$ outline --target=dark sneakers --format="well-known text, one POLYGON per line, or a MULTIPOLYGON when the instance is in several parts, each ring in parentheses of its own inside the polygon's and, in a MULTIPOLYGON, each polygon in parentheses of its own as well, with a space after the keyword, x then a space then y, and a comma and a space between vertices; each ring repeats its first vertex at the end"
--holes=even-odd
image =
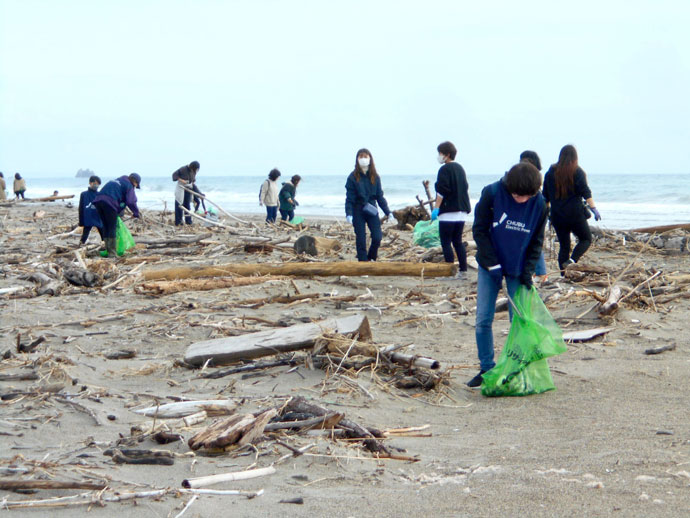
POLYGON ((480 387, 483 381, 483 377, 481 376, 487 371, 483 370, 479 370, 481 371, 466 384, 466 385, 471 388, 475 388, 480 387))

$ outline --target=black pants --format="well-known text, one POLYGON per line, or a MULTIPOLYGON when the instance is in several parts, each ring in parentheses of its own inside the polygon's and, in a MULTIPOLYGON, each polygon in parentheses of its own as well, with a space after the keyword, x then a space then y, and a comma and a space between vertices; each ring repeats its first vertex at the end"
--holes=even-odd
POLYGON ((586 219, 582 218, 567 220, 560 220, 552 217, 552 224, 556 233, 559 243, 559 249, 558 258, 559 268, 562 269, 565 262, 570 258, 576 263, 581 258, 590 246, 592 238, 590 227, 586 219), (571 240, 570 233, 575 235, 578 241, 571 255, 570 252, 571 240))
MULTIPOLYGON (((179 204, 176 199, 175 204, 175 225, 182 225, 183 215, 184 214, 184 219, 186 224, 191 225, 192 223, 192 218, 190 214, 184 213, 179 204)), ((182 205, 185 209, 190 210, 190 206, 192 195, 190 192, 185 190, 184 192, 184 196, 182 205)))
POLYGON ((353 225, 356 237, 355 241, 358 261, 376 261, 378 252, 382 239, 382 233, 381 224, 378 215, 371 215, 365 214, 360 206, 355 206, 353 214, 353 225), (368 225, 371 235, 371 240, 369 249, 367 252, 366 243, 366 228, 368 225))
MULTIPOLYGON (((83 228, 83 232, 81 238, 81 244, 85 244, 88 239, 88 238, 93 227, 91 226, 84 226, 83 228)), ((103 238, 103 234, 100 228, 96 227, 98 231, 102 238, 103 238)))
POLYGON ((103 225, 103 229, 101 232, 101 236, 104 240, 110 238, 116 238, 116 233, 118 212, 117 212, 105 202, 93 202, 98 212, 103 225))
POLYGON ((279 209, 281 216, 281 220, 286 221, 284 220, 291 221, 294 217, 294 208, 293 210, 289 210, 279 209))
POLYGON ((439 234, 445 262, 453 264, 455 260, 453 250, 454 248, 457 255, 459 263, 459 271, 467 271, 467 262, 466 251, 462 241, 462 237, 464 226, 464 221, 439 221, 439 234))

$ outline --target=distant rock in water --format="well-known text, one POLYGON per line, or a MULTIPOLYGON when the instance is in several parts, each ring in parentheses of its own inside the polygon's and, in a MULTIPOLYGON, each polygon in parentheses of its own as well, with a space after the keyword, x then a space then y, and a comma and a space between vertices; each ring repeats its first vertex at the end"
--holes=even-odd
POLYGON ((78 178, 82 178, 86 177, 87 178, 95 174, 92 170, 88 169, 79 169, 76 174, 77 179, 78 178))

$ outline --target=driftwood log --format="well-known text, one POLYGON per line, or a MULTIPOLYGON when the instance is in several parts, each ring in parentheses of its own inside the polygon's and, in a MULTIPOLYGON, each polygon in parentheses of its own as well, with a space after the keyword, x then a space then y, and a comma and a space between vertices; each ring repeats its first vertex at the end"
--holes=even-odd
POLYGON ((605 303, 600 307, 599 311, 600 315, 604 316, 614 314, 617 310, 619 305, 619 301, 622 297, 622 290, 620 286, 614 285, 611 289, 608 297, 605 303))
POLYGON ((142 409, 134 410, 135 413, 149 417, 164 418, 162 419, 184 417, 204 411, 209 415, 220 415, 233 413, 236 408, 236 404, 230 400, 200 400, 198 401, 185 401, 150 407, 142 409))
POLYGON ((217 448, 225 448, 229 446, 241 446, 255 442, 262 437, 266 425, 278 412, 274 409, 269 409, 256 416, 251 414, 235 415, 215 422, 189 439, 188 444, 193 451, 202 448, 212 449, 217 448))
POLYGON ((457 270, 457 265, 453 263, 438 263, 386 262, 352 262, 312 263, 254 264, 235 263, 212 266, 178 267, 166 269, 148 269, 143 272, 144 281, 187 279, 210 277, 220 277, 232 275, 250 276, 255 275, 287 275, 304 277, 315 276, 361 276, 365 275, 374 276, 403 276, 448 277, 454 275, 457 270))
POLYGON ((397 228, 401 230, 413 229, 417 222, 427 220, 430 218, 424 209, 424 211, 418 206, 410 206, 391 212, 396 219, 397 223, 397 228))
POLYGON ((142 294, 163 295, 191 291, 204 291, 234 287, 260 284, 270 280, 275 280, 281 278, 273 276, 261 276, 259 277, 217 277, 205 279, 199 279, 195 278, 176 280, 166 280, 149 282, 145 282, 136 287, 135 291, 142 294))
POLYGON ((220 338, 195 343, 189 346, 184 357, 185 362, 192 365, 201 365, 211 359, 215 365, 230 363, 244 359, 250 359, 280 353, 310 348, 319 337, 326 331, 333 331, 345 335, 358 335, 359 339, 365 341, 371 339, 371 331, 368 319, 363 315, 353 315, 346 317, 329 319, 314 323, 296 325, 286 328, 274 329, 246 334, 241 336, 220 338))
POLYGON ((84 489, 101 490, 106 488, 108 484, 104 483, 70 481, 48 480, 0 480, 0 490, 11 491, 23 490, 62 489, 84 489))

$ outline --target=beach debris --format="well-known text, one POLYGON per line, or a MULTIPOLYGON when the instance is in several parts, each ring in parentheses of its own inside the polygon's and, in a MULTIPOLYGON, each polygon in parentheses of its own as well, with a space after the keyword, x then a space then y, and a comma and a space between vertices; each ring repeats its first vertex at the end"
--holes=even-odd
POLYGON ((619 305, 619 301, 622 297, 622 288, 618 285, 613 285, 610 290, 606 301, 599 309, 599 314, 603 316, 608 316, 614 313, 618 310, 619 305))
POLYGON ((563 331, 563 340, 566 342, 585 342, 591 340, 596 337, 600 336, 609 332, 613 330, 613 327, 601 327, 599 328, 587 329, 572 331, 563 331))
POLYGON ((360 340, 369 340, 371 336, 371 331, 367 317, 359 314, 346 317, 329 319, 314 323, 293 325, 287 328, 273 329, 246 334, 241 336, 213 339, 191 344, 187 349, 184 358, 185 362, 192 365, 201 365, 211 360, 214 365, 218 365, 270 355, 310 348, 319 337, 328 329, 344 335, 358 335, 360 340))
POLYGON ((676 343, 666 345, 652 348, 645 349, 644 354, 649 355, 655 355, 663 353, 668 351, 672 351, 676 349, 676 343))
POLYGON ((282 277, 267 275, 255 277, 240 277, 236 276, 193 279, 184 279, 171 281, 167 280, 159 281, 145 282, 136 286, 135 291, 140 294, 159 295, 164 295, 181 292, 194 291, 203 291, 233 287, 255 285, 267 282, 281 279, 282 277))
POLYGON ((78 286, 93 287, 101 281, 98 275, 86 269, 78 268, 70 268, 64 270, 63 273, 64 278, 71 284, 78 286))
POLYGON ((197 433, 187 441, 189 446, 193 451, 201 448, 210 449, 226 449, 230 447, 238 447, 255 442, 261 439, 265 426, 278 412, 274 409, 269 409, 255 416, 251 414, 234 415, 228 418, 218 420, 197 433))
POLYGON ((111 448, 104 451, 104 455, 111 456, 113 461, 118 464, 136 464, 159 465, 174 465, 174 455, 172 452, 165 450, 127 449, 111 448))
POLYGON ((216 400, 183 401, 134 410, 135 413, 149 417, 154 417, 162 419, 168 419, 184 417, 204 411, 208 415, 224 415, 233 413, 237 406, 232 400, 227 400, 220 399, 216 400))
POLYGON ((0 479, 0 490, 9 491, 43 490, 64 489, 86 489, 101 490, 105 489, 109 484, 105 483, 86 482, 63 480, 14 480, 0 479))
POLYGON ((189 489, 205 487, 224 482, 244 480, 266 476, 274 474, 277 470, 272 466, 263 468, 259 468, 237 472, 226 473, 186 479, 182 481, 182 487, 189 489))
POLYGON ((342 247, 339 240, 322 237, 307 235, 301 235, 295 242, 293 246, 295 253, 299 255, 299 254, 305 253, 313 257, 326 255, 328 252, 341 250, 342 247))

